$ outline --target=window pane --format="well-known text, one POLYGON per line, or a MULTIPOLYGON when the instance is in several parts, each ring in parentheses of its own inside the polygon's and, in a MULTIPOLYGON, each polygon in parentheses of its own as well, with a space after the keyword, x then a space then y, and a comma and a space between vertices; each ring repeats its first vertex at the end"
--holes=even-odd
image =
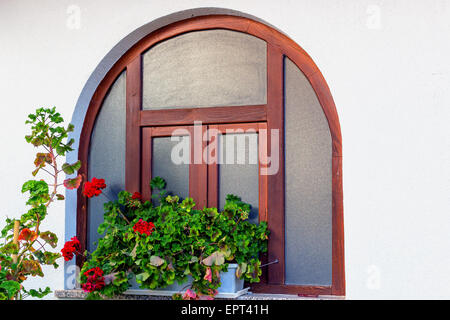
MULTIPOLYGON (((106 96, 96 120, 91 138, 88 165, 89 181, 93 177, 105 179, 107 187, 103 192, 111 199, 115 199, 118 193, 125 189, 125 139, 126 99, 126 74, 124 71, 117 79, 106 96)), ((105 196, 100 196, 89 199, 88 204, 88 242, 87 246, 89 251, 93 251, 96 247, 92 243, 98 240, 100 236, 97 232, 98 225, 103 222, 103 204, 107 201, 105 196)))
POLYGON ((223 210, 225 203, 226 195, 233 194, 241 197, 242 201, 249 203, 252 207, 249 217, 249 221, 253 223, 258 223, 259 193, 258 155, 258 133, 243 133, 241 134, 231 134, 219 135, 219 150, 218 154, 219 170, 219 208, 223 210))
POLYGON ((152 177, 160 176, 167 182, 166 189, 169 193, 169 194, 176 195, 183 199, 189 196, 189 164, 186 162, 182 163, 178 160, 185 158, 188 162, 189 158, 189 154, 184 157, 178 151, 181 149, 185 150, 189 153, 190 145, 189 136, 175 137, 181 140, 179 141, 171 141, 171 137, 163 137, 153 138, 152 167, 152 177), (176 159, 171 157, 172 151, 175 152, 176 159), (186 148, 177 148, 176 146, 186 146, 186 148))
POLYGON ((285 58, 285 109, 286 151, 285 158, 286 196, 285 200, 286 214, 286 284, 315 285, 331 285, 332 267, 332 179, 331 175, 332 157, 332 149, 331 138, 327 121, 314 91, 306 78, 293 62, 285 58))
POLYGON ((165 41, 153 47, 143 55, 143 109, 158 109, 192 107, 233 106, 266 104, 266 42, 260 39, 240 32, 225 30, 207 30, 187 33, 165 41))

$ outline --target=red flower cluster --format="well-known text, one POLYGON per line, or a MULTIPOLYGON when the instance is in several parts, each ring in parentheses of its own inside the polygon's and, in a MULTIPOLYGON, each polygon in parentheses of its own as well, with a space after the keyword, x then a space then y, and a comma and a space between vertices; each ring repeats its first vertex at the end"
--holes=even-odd
POLYGON ((83 290, 86 292, 91 292, 102 289, 105 285, 103 274, 104 274, 103 270, 98 267, 94 267, 83 273, 87 277, 87 281, 81 285, 83 290))
POLYGON ((143 234, 150 235, 153 231, 155 228, 155 226, 153 222, 146 222, 141 219, 133 226, 133 230, 136 232, 143 234))
POLYGON ((75 237, 72 237, 71 240, 66 242, 61 252, 63 256, 65 261, 69 261, 73 258, 74 254, 80 253, 81 247, 80 241, 75 237))
POLYGON ((98 179, 94 177, 93 177, 91 182, 87 181, 84 185, 84 187, 83 194, 90 198, 95 197, 93 196, 98 196, 103 192, 100 190, 106 188, 105 180, 103 179, 98 179))
POLYGON ((142 199, 142 195, 138 192, 134 192, 132 196, 132 199, 136 200, 140 200, 142 199))

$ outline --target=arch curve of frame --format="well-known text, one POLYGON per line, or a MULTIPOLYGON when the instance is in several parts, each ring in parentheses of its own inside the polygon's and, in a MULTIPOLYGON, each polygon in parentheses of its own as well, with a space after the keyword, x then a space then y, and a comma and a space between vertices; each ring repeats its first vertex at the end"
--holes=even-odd
MULTIPOLYGON (((320 71, 311 58, 301 47, 288 37, 274 28, 252 17, 245 16, 241 13, 219 9, 220 14, 213 14, 214 10, 207 14, 180 20, 161 27, 146 35, 138 41, 117 60, 98 84, 89 102, 88 107, 84 106, 85 115, 78 115, 75 109, 74 118, 78 123, 82 123, 82 128, 79 134, 79 146, 69 157, 81 159, 82 165, 79 171, 85 180, 87 176, 87 163, 90 140, 96 117, 108 90, 123 70, 127 70, 127 84, 137 80, 132 78, 137 76, 136 68, 140 68, 140 58, 141 54, 156 44, 167 39, 187 32, 211 29, 225 29, 243 32, 259 38, 267 42, 268 54, 268 81, 272 79, 280 80, 281 86, 283 82, 282 61, 283 56, 288 56, 306 76, 315 92, 328 122, 332 140, 332 260, 332 284, 330 288, 306 288, 305 293, 322 294, 345 295, 344 244, 342 174, 342 143, 340 126, 336 108, 328 86, 320 71), (275 69, 270 68, 272 58, 275 69)), ((71 196, 73 205, 66 205, 66 233, 74 227, 68 225, 67 218, 70 214, 69 224, 73 219, 74 204, 76 208, 76 233, 82 244, 86 245, 87 215, 87 200, 83 195, 80 187, 75 198, 71 196)), ((270 87, 268 83, 268 118, 271 112, 277 112, 277 107, 282 107, 282 101, 270 101, 270 87), (272 103, 273 108, 269 108, 272 103)), ((140 100, 141 92, 137 87, 130 97, 127 96, 127 111, 129 107, 129 99, 140 100)), ((139 122, 141 119, 132 119, 127 117, 127 134, 140 134, 140 131, 132 131, 128 125, 129 121, 139 122)), ((279 229, 284 228, 284 220, 279 229)), ((77 264, 82 263, 78 259, 77 264)))

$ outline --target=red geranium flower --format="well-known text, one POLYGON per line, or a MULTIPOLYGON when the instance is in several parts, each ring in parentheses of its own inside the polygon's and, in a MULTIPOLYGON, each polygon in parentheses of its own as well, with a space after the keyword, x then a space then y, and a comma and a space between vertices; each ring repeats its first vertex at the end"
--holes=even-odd
POLYGON ((134 192, 132 196, 132 199, 137 200, 135 199, 140 200, 142 199, 142 197, 141 193, 137 192, 134 192))
POLYGON ((147 222, 141 219, 133 226, 133 230, 136 232, 143 234, 149 235, 154 231, 155 227, 154 223, 152 222, 147 222))
POLYGON ((98 267, 95 267, 88 270, 89 271, 84 272, 84 275, 87 277, 91 276, 102 277, 104 273, 102 269, 98 267))
POLYGON ((96 267, 88 270, 89 271, 84 272, 84 274, 87 278, 86 282, 81 285, 83 290, 86 292, 91 292, 102 289, 105 285, 105 283, 103 275, 104 274, 103 270, 98 267, 96 267))
POLYGON ((95 196, 98 196, 103 192, 100 190, 106 188, 105 180, 103 179, 98 179, 94 177, 93 177, 90 183, 88 180, 84 185, 84 187, 83 194, 84 194, 89 198, 91 198, 95 196))
POLYGON ((79 240, 75 237, 72 237, 71 240, 66 242, 61 252, 63 256, 65 261, 69 261, 73 258, 74 254, 79 254, 81 249, 81 245, 79 240))

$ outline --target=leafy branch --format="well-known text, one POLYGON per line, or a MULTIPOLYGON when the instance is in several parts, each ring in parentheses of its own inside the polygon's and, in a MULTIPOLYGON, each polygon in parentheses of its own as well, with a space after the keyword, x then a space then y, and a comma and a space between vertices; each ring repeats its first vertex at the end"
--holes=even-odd
POLYGON ((53 108, 38 108, 34 113, 29 115, 26 124, 30 125, 31 133, 25 137, 26 141, 35 147, 42 149, 36 155, 34 162, 35 169, 31 172, 34 177, 41 171, 49 176, 51 180, 50 184, 42 179, 26 181, 22 187, 22 193, 28 193, 29 197, 26 203, 29 207, 28 211, 20 216, 20 220, 6 218, 6 226, 2 229, 0 237, 4 239, 4 244, 0 244, 0 299, 22 299, 27 296, 42 297, 50 292, 49 288, 27 291, 22 284, 29 276, 43 276, 42 265, 53 265, 56 269, 58 265, 56 261, 61 257, 60 253, 51 252, 47 247, 55 248, 58 241, 57 236, 49 231, 41 232, 40 227, 47 214, 49 205, 56 200, 64 200, 64 196, 57 192, 62 185, 69 189, 77 188, 81 182, 80 174, 74 178, 67 179, 60 183, 58 177, 61 172, 71 175, 81 167, 80 160, 72 164, 64 163, 61 167, 56 159, 60 156, 65 156, 67 152, 72 151, 73 139, 68 139, 68 134, 75 128, 70 124, 66 127, 62 125, 64 121, 61 115, 53 108), (38 244, 38 249, 33 247, 38 244))

